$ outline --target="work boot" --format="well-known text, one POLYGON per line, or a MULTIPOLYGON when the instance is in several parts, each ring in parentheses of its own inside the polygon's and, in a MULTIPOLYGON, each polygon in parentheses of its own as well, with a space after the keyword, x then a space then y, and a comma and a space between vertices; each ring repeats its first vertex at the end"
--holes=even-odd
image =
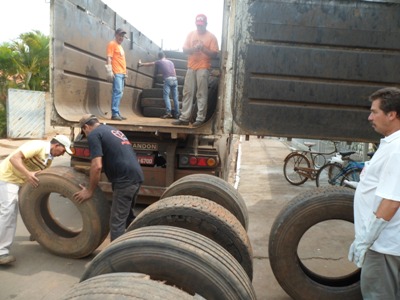
POLYGON ((197 127, 203 124, 205 122, 199 121, 195 121, 192 125, 193 127, 197 127))
POLYGON ((113 115, 111 119, 114 120, 122 121, 123 119, 118 115, 114 115, 114 117, 113 115))
POLYGON ((5 254, 0 256, 0 265, 5 265, 13 262, 17 260, 16 259, 14 256, 7 254, 5 254))
POLYGON ((171 113, 167 113, 162 116, 161 117, 162 119, 173 118, 172 114, 171 113))
POLYGON ((177 125, 181 126, 185 125, 189 125, 189 122, 188 121, 184 121, 179 119, 177 120, 172 122, 172 125, 177 125))

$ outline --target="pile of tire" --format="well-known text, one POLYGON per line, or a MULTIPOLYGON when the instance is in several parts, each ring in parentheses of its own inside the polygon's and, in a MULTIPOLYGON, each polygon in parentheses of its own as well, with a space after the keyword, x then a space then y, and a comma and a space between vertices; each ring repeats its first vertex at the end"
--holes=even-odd
MULTIPOLYGON (((165 104, 163 98, 163 78, 161 74, 155 74, 153 87, 149 89, 145 89, 141 92, 140 99, 140 105, 143 116, 148 117, 162 117, 165 113, 165 104)), ((174 63, 177 75, 178 83, 179 103, 180 109, 182 108, 183 86, 187 68, 187 55, 182 52, 174 51, 164 51, 166 58, 170 60, 174 63)), ((210 118, 216 107, 219 77, 214 76, 210 76, 209 83, 208 107, 206 119, 210 118)), ((212 60, 212 66, 213 70, 218 70, 220 65, 220 58, 212 60)), ((170 94, 170 98, 172 113, 175 111, 173 101, 170 94)), ((196 105, 194 105, 194 110, 193 115, 196 115, 196 105)))
POLYGON ((145 208, 128 227, 126 233, 106 246, 88 265, 79 283, 72 288, 62 299, 102 299, 126 299, 121 296, 129 295, 131 299, 202 299, 247 299, 257 299, 252 285, 253 269, 253 259, 252 248, 246 230, 248 226, 248 213, 243 198, 231 185, 218 177, 202 174, 196 174, 184 177, 176 181, 165 191, 160 200, 145 208), (161 293, 162 297, 157 296, 161 293))

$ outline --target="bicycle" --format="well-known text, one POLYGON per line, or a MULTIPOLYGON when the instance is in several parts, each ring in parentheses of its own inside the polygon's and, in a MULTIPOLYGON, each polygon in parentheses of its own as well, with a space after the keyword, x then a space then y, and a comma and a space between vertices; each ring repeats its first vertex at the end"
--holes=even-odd
POLYGON ((284 176, 287 181, 293 185, 299 185, 305 183, 308 179, 315 180, 318 171, 322 166, 326 164, 326 156, 337 153, 337 143, 333 141, 332 142, 334 146, 334 150, 330 152, 320 152, 312 151, 312 147, 316 144, 311 142, 304 142, 304 145, 308 147, 308 150, 299 150, 292 148, 291 149, 292 152, 287 155, 284 160, 284 164, 283 168, 284 176))
POLYGON ((331 159, 331 161, 322 167, 318 172, 316 176, 316 187, 333 186, 348 186, 345 184, 345 180, 353 182, 358 182, 360 179, 360 174, 364 166, 364 162, 357 162, 351 159, 350 155, 356 153, 353 151, 348 152, 341 152, 337 155, 331 159), (345 165, 343 159, 349 161, 345 165))

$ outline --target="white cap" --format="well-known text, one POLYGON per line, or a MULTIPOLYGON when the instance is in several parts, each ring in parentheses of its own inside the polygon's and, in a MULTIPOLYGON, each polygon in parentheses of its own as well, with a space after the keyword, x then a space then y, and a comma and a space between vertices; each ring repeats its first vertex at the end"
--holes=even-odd
POLYGON ((56 135, 53 139, 57 140, 57 141, 65 147, 67 153, 69 154, 73 154, 72 150, 70 149, 71 143, 71 142, 68 137, 67 137, 64 135, 56 135))

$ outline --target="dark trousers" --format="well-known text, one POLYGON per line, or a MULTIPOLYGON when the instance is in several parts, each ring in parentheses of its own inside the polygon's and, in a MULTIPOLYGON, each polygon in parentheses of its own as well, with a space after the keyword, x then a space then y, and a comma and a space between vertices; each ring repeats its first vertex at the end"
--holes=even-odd
POLYGON ((110 229, 111 241, 113 241, 124 233, 127 226, 134 218, 133 210, 138 193, 141 185, 140 183, 136 183, 123 188, 113 188, 113 198, 111 210, 110 225, 110 229))

